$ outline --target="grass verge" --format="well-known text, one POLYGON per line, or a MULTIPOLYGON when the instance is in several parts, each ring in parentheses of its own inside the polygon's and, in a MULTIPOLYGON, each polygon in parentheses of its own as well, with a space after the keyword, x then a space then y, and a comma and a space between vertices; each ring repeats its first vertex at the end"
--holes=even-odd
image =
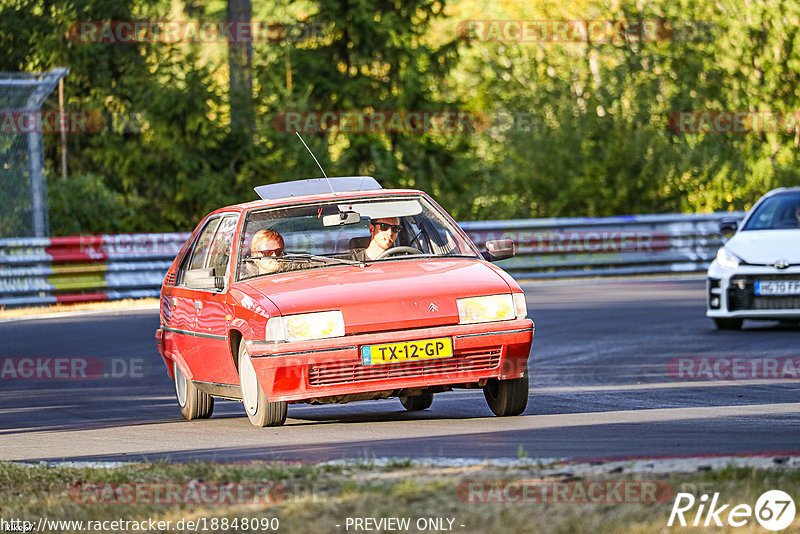
MULTIPOLYGON (((727 468, 690 474, 632 475, 610 473, 582 478, 566 472, 545 478, 537 468, 477 466, 469 467, 421 467, 401 461, 380 468, 367 462, 360 464, 329 465, 273 463, 223 464, 211 463, 172 464, 168 463, 134 464, 111 468, 29 466, 5 462, 0 464, 0 516, 6 521, 17 518, 38 526, 40 518, 48 518, 47 532, 87 532, 87 521, 126 521, 138 523, 104 524, 118 532, 282 532, 310 534, 365 531, 378 532, 618 533, 707 532, 766 532, 752 516, 743 528, 727 526, 727 513, 739 502, 754 507, 761 493, 779 488, 799 500, 800 469, 727 468), (691 526, 702 494, 720 493, 719 505, 731 505, 720 517, 725 527, 712 527, 694 527, 666 527, 677 492, 687 492, 699 499, 685 517, 691 526), (592 482, 606 488, 655 483, 661 488, 654 503, 649 497, 634 498, 632 502, 616 502, 612 491, 609 498, 592 503, 592 482), (401 523, 354 523, 368 519, 408 518, 408 528, 401 523), (84 521, 83 530, 69 525, 53 525, 52 520, 84 521), (549 487, 550 502, 541 502, 543 486, 549 487), (519 491, 505 492, 504 488, 529 489, 526 497, 519 491), (186 521, 198 522, 193 530, 186 529, 186 521), (554 502, 556 486, 565 489, 554 502), (166 523, 153 529, 150 521, 166 523), (254 487, 268 490, 247 492, 254 487)), ((785 532, 796 531, 800 518, 785 532)))

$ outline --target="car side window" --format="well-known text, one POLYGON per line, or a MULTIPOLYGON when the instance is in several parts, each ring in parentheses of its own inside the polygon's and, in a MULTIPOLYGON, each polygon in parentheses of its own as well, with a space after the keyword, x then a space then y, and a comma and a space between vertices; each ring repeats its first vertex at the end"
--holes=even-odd
POLYGON ((215 218, 208 221, 198 237, 186 253, 177 274, 176 285, 183 285, 185 280, 185 274, 187 270, 203 268, 204 261, 207 255, 208 247, 220 222, 220 218, 215 218))
POLYGON ((206 263, 206 268, 213 268, 216 276, 224 276, 227 271, 228 262, 231 255, 231 249, 237 221, 237 217, 233 216, 229 216, 222 219, 209 250, 206 263))
POLYGON ((209 246, 220 223, 220 219, 216 218, 209 222, 206 227, 202 231, 191 252, 191 259, 188 268, 189 270, 202 269, 204 267, 209 250, 209 246))

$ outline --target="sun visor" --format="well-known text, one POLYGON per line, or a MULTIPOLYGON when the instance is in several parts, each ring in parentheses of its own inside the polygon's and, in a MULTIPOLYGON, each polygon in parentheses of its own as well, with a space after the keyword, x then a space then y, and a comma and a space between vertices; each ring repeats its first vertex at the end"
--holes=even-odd
POLYGON ((338 206, 339 210, 343 212, 350 210, 357 211, 363 217, 374 219, 397 217, 405 217, 417 215, 422 212, 422 204, 417 200, 404 200, 400 201, 382 201, 366 203, 360 203, 342 204, 338 206))

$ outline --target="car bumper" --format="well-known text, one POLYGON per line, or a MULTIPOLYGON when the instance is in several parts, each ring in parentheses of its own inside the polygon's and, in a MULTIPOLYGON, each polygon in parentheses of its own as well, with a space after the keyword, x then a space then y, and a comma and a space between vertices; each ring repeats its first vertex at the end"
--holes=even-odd
POLYGON ((174 379, 171 361, 168 357, 166 353, 165 347, 166 331, 159 327, 155 333, 155 337, 157 348, 158 353, 162 358, 167 370, 167 374, 170 379, 174 379))
POLYGON ((764 266, 741 266, 735 269, 722 268, 714 261, 708 271, 706 295, 707 316, 711 318, 734 318, 771 320, 772 319, 800 319, 800 295, 781 295, 771 296, 755 294, 755 282, 762 281, 800 280, 800 267, 795 266, 782 270, 764 266))
POLYGON ((245 342, 264 393, 270 401, 299 401, 372 392, 475 383, 489 378, 510 379, 522 377, 526 371, 535 327, 530 319, 473 325, 462 325, 354 335, 331 339, 277 344, 253 341, 245 342), (429 339, 449 337, 453 340, 453 357, 373 365, 363 365, 361 357, 361 346, 429 339))

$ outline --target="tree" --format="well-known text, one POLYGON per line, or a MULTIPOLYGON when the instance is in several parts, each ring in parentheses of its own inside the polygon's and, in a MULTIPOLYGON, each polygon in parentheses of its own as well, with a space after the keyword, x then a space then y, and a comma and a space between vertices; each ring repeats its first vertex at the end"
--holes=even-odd
MULTIPOLYGON (((232 133, 243 142, 247 142, 247 139, 254 133, 254 123, 252 99, 253 89, 251 72, 252 64, 252 44, 248 37, 237 39, 237 35, 244 35, 238 32, 228 37, 229 94, 231 125, 232 133)), ((250 0, 227 0, 227 22, 249 25, 252 19, 252 8, 250 0)))

